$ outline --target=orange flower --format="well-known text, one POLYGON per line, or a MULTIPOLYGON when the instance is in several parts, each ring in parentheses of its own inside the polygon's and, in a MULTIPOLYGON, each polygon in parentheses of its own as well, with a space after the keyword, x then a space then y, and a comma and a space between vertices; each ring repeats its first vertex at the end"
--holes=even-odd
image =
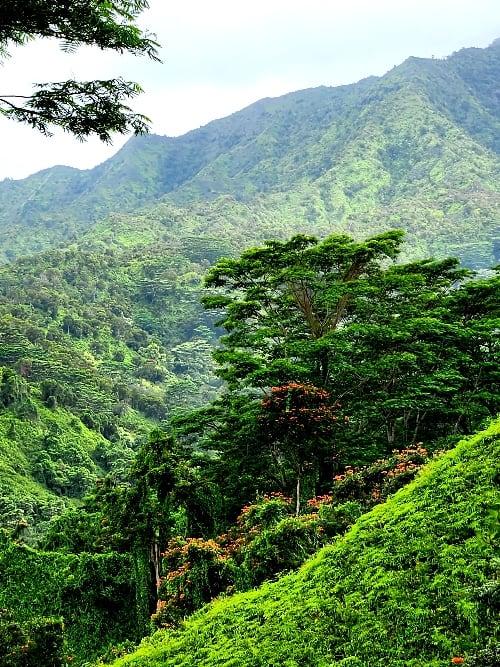
POLYGON ((453 657, 451 661, 452 664, 456 665, 460 665, 464 663, 464 658, 462 657, 453 657))

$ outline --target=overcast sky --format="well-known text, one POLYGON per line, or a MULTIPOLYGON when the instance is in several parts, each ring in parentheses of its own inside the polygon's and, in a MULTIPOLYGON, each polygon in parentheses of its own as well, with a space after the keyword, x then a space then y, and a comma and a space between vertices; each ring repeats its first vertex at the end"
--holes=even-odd
MULTIPOLYGON (((162 45, 162 63, 84 48, 71 55, 62 53, 58 45, 47 40, 14 50, 13 57, 0 68, 0 94, 23 94, 30 90, 31 83, 75 77, 84 79, 122 76, 141 83, 146 92, 135 102, 135 108, 152 118, 152 130, 158 134, 177 135, 238 110, 258 99, 312 86, 350 83, 372 74, 380 75, 409 56, 442 57, 463 47, 485 47, 500 35, 500 0, 257 0, 241 3, 230 0, 151 0, 151 8, 142 18, 142 23, 156 33, 162 45)), ((94 140, 82 144, 62 133, 45 140, 33 130, 0 118, 1 161, 0 177, 20 178, 40 169, 58 164, 87 168, 104 160, 119 148, 126 139, 119 136, 111 147, 94 140)))

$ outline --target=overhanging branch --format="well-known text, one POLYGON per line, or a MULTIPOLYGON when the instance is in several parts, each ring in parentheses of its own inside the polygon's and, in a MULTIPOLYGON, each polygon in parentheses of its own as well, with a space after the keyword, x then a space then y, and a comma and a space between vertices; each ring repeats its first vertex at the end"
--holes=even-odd
POLYGON ((112 132, 123 133, 132 130, 135 134, 147 133, 149 120, 145 116, 135 113, 123 102, 140 94, 141 89, 137 84, 119 79, 80 82, 72 80, 51 84, 37 84, 38 89, 32 96, 12 95, 0 95, 0 112, 4 115, 25 123, 37 129, 46 135, 50 135, 52 126, 62 128, 82 140, 91 135, 96 135, 105 142, 110 142, 112 132), (13 101, 26 99, 26 104, 20 105, 13 101))

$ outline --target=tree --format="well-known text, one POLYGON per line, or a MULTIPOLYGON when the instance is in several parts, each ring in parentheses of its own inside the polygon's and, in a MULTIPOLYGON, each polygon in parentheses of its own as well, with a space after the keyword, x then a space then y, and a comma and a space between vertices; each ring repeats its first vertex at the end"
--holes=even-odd
MULTIPOLYGON (((206 286, 212 291, 204 299, 205 308, 222 313, 217 324, 226 330, 215 353, 219 374, 227 383, 226 391, 212 406, 177 421, 178 434, 208 451, 220 453, 213 471, 227 498, 233 494, 242 504, 261 492, 279 490, 293 495, 290 470, 314 469, 319 471, 310 477, 308 493, 328 492, 331 484, 331 452, 335 452, 337 465, 361 465, 393 451, 416 445, 419 440, 434 444, 451 434, 471 432, 498 409, 499 397, 493 387, 497 386, 499 280, 473 281, 456 259, 428 259, 402 264, 395 263, 402 240, 402 232, 393 230, 361 242, 339 234, 322 240, 298 235, 285 242, 273 241, 249 250, 236 259, 221 259, 207 275, 206 286), (286 386, 314 386, 314 392, 327 392, 329 405, 340 404, 349 421, 345 427, 334 429, 324 421, 322 433, 303 437, 291 422, 291 395, 286 386), (275 387, 281 400, 269 402, 275 387)), ((314 410, 299 413, 311 423, 314 410)))
POLYGON ((217 324, 224 327, 228 334, 222 338, 223 348, 215 356, 221 367, 221 376, 233 386, 239 384, 264 386, 289 380, 292 366, 304 358, 304 346, 315 347, 318 352, 313 369, 293 368, 293 372, 321 378, 320 384, 327 382, 330 374, 327 357, 321 353, 316 343, 339 328, 349 319, 353 302, 365 288, 365 283, 381 273, 381 262, 397 257, 403 234, 400 230, 393 230, 359 243, 344 235, 332 235, 320 243, 317 238, 298 235, 286 242, 270 241, 262 248, 254 248, 244 252, 239 259, 221 259, 208 274, 204 285, 216 288, 217 294, 202 299, 206 308, 224 309, 224 316, 217 324))
MULTIPOLYGON (((24 45, 34 38, 51 38, 59 40, 66 51, 71 51, 82 45, 94 45, 100 48, 142 55, 158 60, 157 49, 158 45, 153 36, 140 30, 136 23, 137 16, 149 6, 147 0, 50 0, 3 0, 0 7, 0 58, 8 57, 10 45, 24 45)), ((136 83, 117 78, 106 80, 83 81, 69 80, 61 82, 36 84, 32 95, 15 94, 8 91, 0 92, 0 113, 7 117, 26 123, 46 135, 50 135, 52 127, 59 127, 81 139, 93 134, 108 143, 112 132, 124 133, 132 129, 136 134, 147 132, 149 120, 144 116, 133 112, 125 102, 142 92, 140 86, 136 83)))
MULTIPOLYGON (((300 513, 301 491, 301 484, 303 477, 318 481, 321 472, 328 470, 330 474, 328 481, 333 478, 332 464, 337 461, 339 452, 335 449, 334 430, 339 420, 339 404, 332 402, 329 392, 311 385, 292 382, 278 387, 272 387, 262 404, 261 420, 264 432, 267 436, 276 464, 283 469, 282 461, 286 461, 293 471, 296 479, 295 498, 296 515, 300 513)), ((308 493, 314 496, 314 480, 308 493)), ((287 485, 283 475, 283 488, 287 485)))

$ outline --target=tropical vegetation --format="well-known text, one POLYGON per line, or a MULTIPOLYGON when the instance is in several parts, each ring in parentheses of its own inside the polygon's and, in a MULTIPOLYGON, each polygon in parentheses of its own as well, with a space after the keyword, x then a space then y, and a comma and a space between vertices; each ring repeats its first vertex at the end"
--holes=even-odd
MULTIPOLYGON (((87 172, 58 167, 22 180, 0 182, 0 509, 0 665, 9 667, 238 665, 244 667, 444 667, 451 664, 482 667, 498 665, 498 494, 500 279, 494 260, 498 255, 499 115, 496 101, 500 50, 498 40, 486 49, 467 49, 442 60, 410 59, 384 76, 333 89, 321 88, 264 101, 177 139, 149 136, 133 139, 107 163, 87 172)), ((142 3, 76 3, 74 19, 126 20, 123 34, 155 48, 132 24, 142 3)), ((53 13, 71 11, 63 2, 53 13)))

